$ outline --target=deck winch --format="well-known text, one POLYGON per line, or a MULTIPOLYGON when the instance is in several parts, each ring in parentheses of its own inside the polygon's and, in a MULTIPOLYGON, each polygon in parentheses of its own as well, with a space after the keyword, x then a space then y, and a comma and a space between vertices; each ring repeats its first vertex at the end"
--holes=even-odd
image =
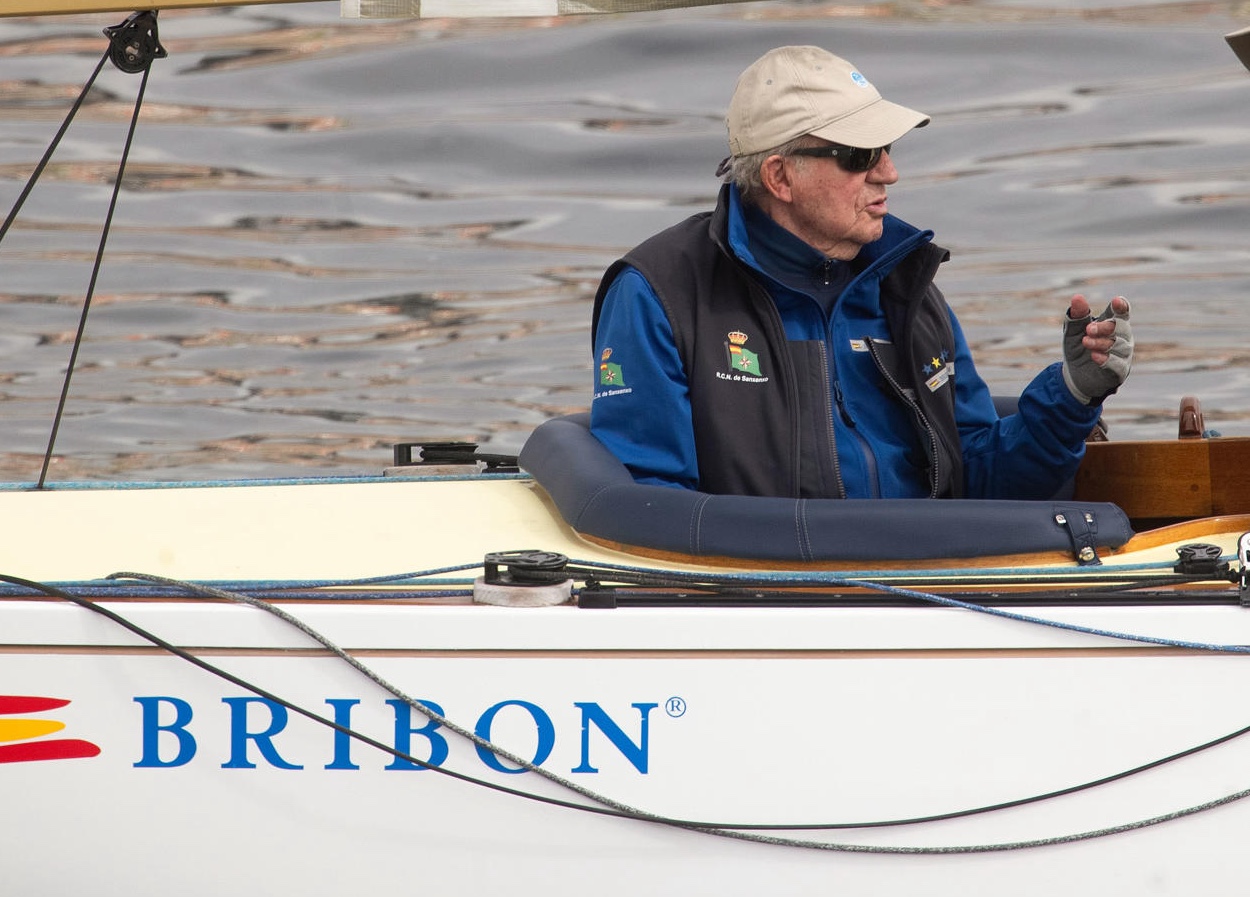
POLYGON ((529 607, 550 606, 565 603, 571 600, 573 581, 567 574, 568 557, 558 553, 538 550, 516 550, 487 553, 484 562, 484 575, 474 581, 473 598, 474 602, 513 607, 529 607))
POLYGON ((1221 562, 1222 550, 1220 546, 1208 543, 1190 543, 1177 547, 1178 562, 1173 566, 1174 572, 1189 575, 1205 575, 1226 574, 1230 568, 1227 562, 1221 562))

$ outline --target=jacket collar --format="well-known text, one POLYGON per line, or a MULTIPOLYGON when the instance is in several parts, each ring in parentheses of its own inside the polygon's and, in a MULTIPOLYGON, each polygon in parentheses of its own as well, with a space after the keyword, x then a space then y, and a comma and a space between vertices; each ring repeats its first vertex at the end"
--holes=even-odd
MULTIPOLYGON (((930 242, 935 234, 930 230, 921 230, 888 213, 885 218, 882 237, 862 248, 855 262, 863 269, 860 275, 883 277, 903 258, 919 246, 930 242)), ((750 249, 747 224, 743 201, 736 186, 727 183, 721 187, 716 206, 708 223, 712 238, 722 248, 756 271, 764 273, 750 249)))

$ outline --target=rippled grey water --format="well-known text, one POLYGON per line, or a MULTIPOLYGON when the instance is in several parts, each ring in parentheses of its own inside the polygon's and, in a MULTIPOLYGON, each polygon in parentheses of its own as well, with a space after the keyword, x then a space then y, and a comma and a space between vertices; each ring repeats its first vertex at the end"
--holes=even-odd
MULTIPOLYGON (((632 243, 712 202, 724 140, 722 113, 737 72, 772 45, 816 42, 852 59, 887 95, 932 114, 933 125, 895 145, 902 180, 890 193, 893 212, 934 231, 953 256, 940 278, 995 389, 1013 392, 1056 355, 1058 318, 1071 292, 1132 298, 1140 356, 1132 378, 1106 410, 1114 438, 1172 438, 1180 396, 1198 395, 1209 426, 1231 435, 1250 435, 1250 81, 1221 36, 1250 22, 1250 11, 1236 3, 1173 3, 1112 7, 970 2, 769 3, 627 16, 458 23, 339 21, 336 2, 162 13, 159 32, 170 58, 155 62, 49 478, 171 479, 374 472, 389 463, 391 443, 419 437, 472 437, 492 451, 514 451, 542 419, 587 406, 590 384, 589 305, 600 271, 632 243)), ((139 78, 108 67, 0 249, 0 478, 33 481, 39 471, 139 78)), ((0 19, 0 211, 7 211, 105 47, 100 30, 122 16, 0 19)))

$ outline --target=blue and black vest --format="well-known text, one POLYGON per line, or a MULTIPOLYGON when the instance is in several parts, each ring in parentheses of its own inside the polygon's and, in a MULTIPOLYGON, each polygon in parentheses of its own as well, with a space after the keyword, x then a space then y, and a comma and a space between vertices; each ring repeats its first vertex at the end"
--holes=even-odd
MULTIPOLYGON (((666 312, 687 377, 700 479, 698 489, 708 493, 809 498, 844 498, 834 438, 831 372, 825 342, 787 340, 778 309, 752 269, 735 256, 726 243, 728 207, 724 192, 714 211, 697 214, 643 242, 607 270, 594 302, 593 334, 608 287, 624 266, 633 266, 648 280, 666 312), (750 350, 739 340, 750 333, 750 350)), ((947 252, 925 241, 908 254, 880 281, 880 300, 892 341, 866 340, 879 373, 883 400, 903 403, 913 426, 917 455, 927 468, 931 497, 963 497, 962 459, 955 416, 954 381, 935 391, 915 381, 928 360, 954 344, 949 307, 932 281, 947 252)))

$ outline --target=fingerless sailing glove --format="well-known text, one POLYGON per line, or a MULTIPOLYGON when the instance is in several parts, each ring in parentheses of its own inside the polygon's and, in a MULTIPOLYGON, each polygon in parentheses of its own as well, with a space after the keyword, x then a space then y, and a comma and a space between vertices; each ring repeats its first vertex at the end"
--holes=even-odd
POLYGON ((1063 336, 1064 361, 1062 371, 1065 383, 1072 394, 1086 405, 1098 404, 1115 392, 1128 376, 1133 359, 1134 343, 1128 309, 1123 313, 1115 313, 1110 303, 1096 319, 1091 314, 1075 321, 1065 313, 1063 336), (1100 365, 1092 359, 1090 350, 1082 344, 1087 325, 1093 321, 1115 319, 1114 340, 1105 363, 1100 365))

